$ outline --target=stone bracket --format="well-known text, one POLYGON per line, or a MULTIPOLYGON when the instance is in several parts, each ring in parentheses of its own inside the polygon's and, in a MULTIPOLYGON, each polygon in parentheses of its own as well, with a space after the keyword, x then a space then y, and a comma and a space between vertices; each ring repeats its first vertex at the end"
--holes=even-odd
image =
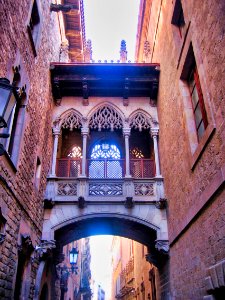
POLYGON ((161 209, 165 209, 167 206, 167 199, 165 198, 160 198, 155 204, 156 208, 161 209))
POLYGON ((52 254, 52 250, 57 247, 56 246, 56 245, 54 240, 41 240, 41 242, 39 246, 37 245, 35 248, 36 251, 39 257, 39 259, 45 260, 46 259, 52 254))
POLYGON ((125 203, 124 204, 126 208, 132 208, 133 207, 135 203, 134 202, 133 197, 126 197, 125 203))
POLYGON ((223 288, 225 287, 225 259, 223 259, 223 260, 212 266, 208 269, 208 275, 210 275, 205 278, 206 287, 207 291, 210 295, 206 295, 203 299, 205 300, 214 299, 213 294, 214 290, 218 289, 223 288))
POLYGON ((168 255, 169 251, 169 241, 167 240, 156 240, 155 248, 161 253, 167 255, 168 255))

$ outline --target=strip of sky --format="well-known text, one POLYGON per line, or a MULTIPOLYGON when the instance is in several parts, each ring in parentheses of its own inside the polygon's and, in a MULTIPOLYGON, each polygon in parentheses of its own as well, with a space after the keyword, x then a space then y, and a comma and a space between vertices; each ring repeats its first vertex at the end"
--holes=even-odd
POLYGON ((104 59, 108 61, 112 60, 117 61, 120 57, 120 44, 123 39, 126 41, 128 54, 128 60, 134 61, 135 57, 135 48, 137 28, 138 16, 140 1, 138 0, 84 0, 84 7, 86 31, 86 38, 92 40, 93 59, 97 62, 100 59, 103 63, 104 59))

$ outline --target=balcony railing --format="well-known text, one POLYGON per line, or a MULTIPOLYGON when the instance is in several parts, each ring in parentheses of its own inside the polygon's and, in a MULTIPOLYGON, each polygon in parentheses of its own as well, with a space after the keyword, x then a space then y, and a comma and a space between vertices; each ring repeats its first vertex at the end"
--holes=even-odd
MULTIPOLYGON (((87 176, 91 179, 122 179, 125 175, 125 159, 87 159, 87 176)), ((155 165, 154 160, 148 159, 130 159, 130 168, 131 176, 136 179, 153 178, 155 175, 155 165)), ((57 160, 57 166, 56 171, 57 177, 73 177, 77 178, 81 173, 81 159, 66 158, 62 158, 57 160)))
POLYGON ((56 171, 57 177, 73 177, 78 178, 81 173, 81 159, 63 158, 57 160, 57 166, 56 171))
POLYGON ((155 164, 154 160, 148 159, 131 159, 130 162, 130 169, 131 175, 132 177, 137 179, 142 178, 153 178, 155 175, 155 164))
POLYGON ((88 159, 87 162, 87 174, 90 179, 122 179, 124 176, 125 165, 125 161, 122 159, 88 159))

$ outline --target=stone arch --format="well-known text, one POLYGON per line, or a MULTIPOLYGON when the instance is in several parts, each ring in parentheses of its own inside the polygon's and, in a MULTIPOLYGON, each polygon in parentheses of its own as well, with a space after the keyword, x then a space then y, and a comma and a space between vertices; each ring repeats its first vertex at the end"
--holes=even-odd
POLYGON ((92 109, 88 115, 88 127, 91 129, 96 129, 100 130, 103 129, 109 129, 113 131, 115 129, 122 129, 124 124, 125 118, 124 114, 119 110, 119 108, 112 104, 108 102, 103 102, 98 105, 92 109))
POLYGON ((142 131, 142 129, 158 128, 158 121, 145 111, 140 109, 139 109, 135 111, 129 116, 129 125, 130 127, 135 129, 139 129, 139 131, 142 131))
MULTIPOLYGON (((56 233, 62 232, 65 228, 74 227, 77 236, 72 237, 76 239, 81 238, 79 232, 83 233, 84 229, 82 224, 91 223, 93 228, 97 222, 103 220, 107 223, 112 225, 115 219, 115 229, 113 234, 120 230, 116 225, 121 224, 121 231, 124 227, 123 224, 143 229, 142 232, 152 233, 154 236, 154 240, 168 240, 166 217, 166 212, 155 207, 155 205, 151 205, 145 206, 137 203, 129 212, 125 206, 118 203, 113 206, 109 205, 96 204, 87 206, 85 214, 77 205, 58 205, 52 208, 51 215, 46 218, 44 222, 42 240, 54 240, 58 237, 56 233)), ((144 244, 148 244, 148 236, 145 236, 146 242, 142 239, 140 242, 144 244)), ((133 229, 127 233, 132 239, 133 229)), ((133 238, 138 241, 139 237, 133 238)), ((121 232, 122 237, 125 232, 121 232)), ((152 241, 149 243, 153 243, 153 239, 152 241)))
POLYGON ((83 117, 79 112, 72 108, 64 112, 58 117, 53 121, 53 128, 60 130, 63 128, 67 128, 71 130, 71 131, 74 129, 81 128, 83 125, 84 118, 83 117))

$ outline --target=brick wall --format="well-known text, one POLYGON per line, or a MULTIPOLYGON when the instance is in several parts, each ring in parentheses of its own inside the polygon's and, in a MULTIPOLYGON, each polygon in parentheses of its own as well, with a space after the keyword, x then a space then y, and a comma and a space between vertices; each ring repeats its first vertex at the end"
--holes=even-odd
MULTIPOLYGON (((18 146, 19 150, 18 159, 14 166, 10 163, 10 159, 5 156, 0 157, 0 173, 2 177, 0 179, 0 204, 3 214, 7 221, 5 225, 6 238, 0 247, 0 299, 12 299, 16 276, 18 256, 18 246, 16 246, 21 243, 20 234, 29 234, 34 247, 40 242, 43 214, 43 195, 45 190, 46 178, 49 170, 52 150, 51 119, 51 112, 52 104, 50 78, 49 65, 51 61, 58 61, 60 43, 61 43, 58 24, 57 13, 54 12, 50 13, 50 1, 41 1, 37 0, 41 22, 37 48, 37 55, 35 58, 32 49, 27 30, 27 26, 30 18, 32 3, 34 1, 20 1, 19 5, 14 1, 6 0, 0 5, 1 23, 0 50, 0 77, 7 77, 12 83, 12 66, 20 65, 20 69, 21 79, 18 86, 26 85, 27 98, 24 103, 24 119, 21 131, 21 141, 18 146), (41 174, 40 183, 38 188, 34 185, 35 179, 37 155, 40 159, 41 163, 41 174)), ((33 299, 34 284, 38 263, 33 252, 28 260, 28 266, 25 271, 29 266, 30 282, 26 283, 29 288, 24 295, 26 299, 33 299)), ((26 275, 24 272, 24 279, 26 275)))
POLYGON ((160 128, 159 145, 162 173, 165 179, 165 189, 169 204, 168 216, 169 220, 169 233, 171 245, 171 257, 170 261, 171 287, 173 299, 201 299, 206 293, 204 284, 207 268, 225 257, 224 248, 224 238, 225 232, 223 215, 224 211, 224 197, 225 129, 224 79, 223 77, 225 57, 224 52, 225 41, 224 37, 225 29, 224 13, 225 7, 224 1, 203 1, 182 1, 185 23, 183 30, 183 37, 180 38, 178 28, 171 23, 175 1, 153 1, 151 13, 154 17, 150 19, 149 34, 148 38, 151 44, 152 51, 150 61, 160 63, 160 79, 158 101, 158 108, 160 128), (195 152, 191 152, 188 123, 189 116, 185 112, 185 105, 183 84, 180 78, 189 46, 192 42, 208 117, 210 133, 199 144, 195 152))

